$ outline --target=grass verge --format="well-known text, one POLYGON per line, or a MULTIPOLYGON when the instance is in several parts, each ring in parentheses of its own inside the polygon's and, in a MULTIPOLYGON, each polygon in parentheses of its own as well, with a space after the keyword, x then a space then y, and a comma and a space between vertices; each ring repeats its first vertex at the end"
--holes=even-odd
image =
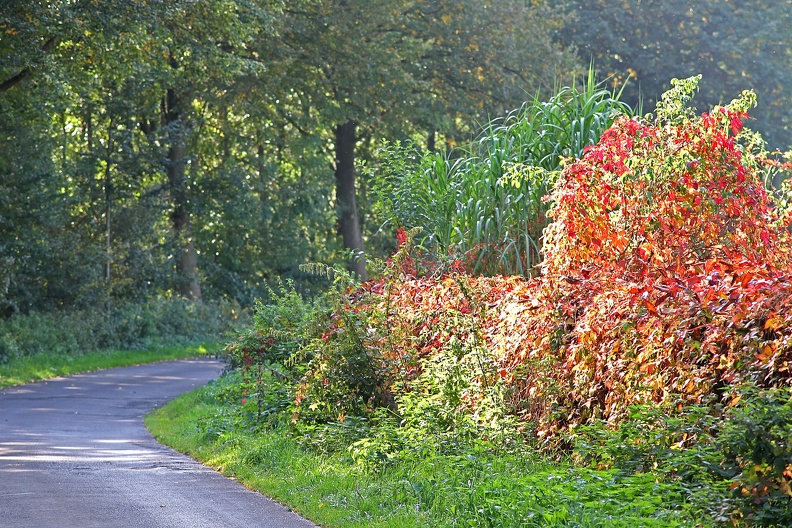
POLYGON ((682 487, 657 481, 653 474, 621 474, 615 470, 601 471, 557 463, 530 451, 520 454, 497 454, 484 450, 469 449, 459 456, 433 456, 418 461, 395 464, 374 472, 356 465, 345 451, 322 455, 306 449, 281 426, 262 431, 243 426, 233 403, 223 399, 223 379, 180 397, 148 416, 145 424, 158 440, 281 502, 320 525, 336 528, 372 526, 387 527, 439 526, 446 527, 540 527, 652 527, 709 526, 709 521, 687 505, 686 491, 682 487))
POLYGON ((219 352, 222 345, 212 342, 198 344, 177 346, 155 345, 143 350, 113 350, 92 352, 78 355, 68 354, 51 354, 41 353, 13 358, 6 363, 0 363, 0 388, 68 375, 103 369, 193 357, 219 352))

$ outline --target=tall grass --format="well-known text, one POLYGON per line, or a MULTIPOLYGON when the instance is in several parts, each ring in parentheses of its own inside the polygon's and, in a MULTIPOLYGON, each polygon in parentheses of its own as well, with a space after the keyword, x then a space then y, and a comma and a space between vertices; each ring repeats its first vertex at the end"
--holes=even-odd
POLYGON ((549 100, 543 102, 538 95, 505 117, 491 121, 468 147, 451 152, 419 155, 412 146, 397 145, 386 148, 382 170, 376 177, 375 189, 392 222, 408 227, 423 226, 427 239, 443 254, 464 255, 472 272, 483 274, 530 274, 541 258, 541 234, 547 222, 546 214, 550 204, 543 201, 560 169, 565 158, 581 156, 585 147, 594 144, 619 115, 632 115, 632 110, 620 100, 621 92, 607 89, 595 80, 594 72, 590 69, 585 83, 580 87, 573 85, 559 88, 549 100))
MULTIPOLYGON (((707 527, 714 524, 678 481, 659 481, 652 472, 636 473, 573 467, 567 460, 557 463, 528 448, 512 453, 498 452, 485 442, 448 445, 455 453, 435 454, 429 448, 419 459, 407 460, 374 471, 358 464, 344 447, 327 454, 310 448, 285 424, 253 429, 246 421, 238 375, 231 375, 178 398, 146 418, 148 429, 161 441, 274 498, 321 525, 335 528, 372 527, 497 527, 666 528, 690 526, 707 527)), ((350 421, 335 424, 337 429, 350 421)))

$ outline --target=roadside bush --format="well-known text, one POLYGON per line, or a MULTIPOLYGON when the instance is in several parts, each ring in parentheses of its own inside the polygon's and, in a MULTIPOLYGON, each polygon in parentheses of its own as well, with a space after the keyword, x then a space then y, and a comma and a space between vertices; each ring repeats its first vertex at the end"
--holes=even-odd
POLYGON ((714 446, 722 455, 721 468, 724 475, 731 478, 732 500, 724 502, 732 518, 743 521, 750 526, 792 526, 792 392, 788 387, 761 389, 752 384, 740 390, 740 401, 727 410, 725 419, 713 441, 714 446))
POLYGON ((73 355, 89 351, 112 349, 135 349, 144 348, 154 342, 162 344, 178 344, 210 339, 221 340, 241 314, 238 306, 226 303, 194 303, 178 299, 166 299, 162 298, 143 303, 109 303, 91 310, 79 310, 45 313, 17 314, 0 322, 0 361, 7 361, 15 357, 44 353, 73 355))
POLYGON ((255 425, 282 421, 284 412, 294 407, 296 385, 305 373, 312 355, 307 346, 318 334, 323 323, 328 317, 323 297, 308 301, 296 290, 293 282, 287 280, 268 290, 268 302, 257 301, 254 309, 253 323, 250 329, 238 335, 225 349, 229 362, 229 368, 239 370, 245 387, 240 396, 241 404, 254 405, 255 411, 251 416, 255 425))
POLYGON ((734 389, 735 399, 728 405, 713 403, 686 406, 680 409, 672 404, 662 406, 648 405, 633 406, 628 418, 614 428, 601 420, 575 428, 568 438, 574 447, 573 454, 578 463, 601 469, 616 468, 625 473, 650 473, 666 482, 675 483, 686 491, 686 499, 701 516, 734 526, 770 526, 779 527, 792 526, 792 391, 789 387, 761 388, 749 383, 734 389))
POLYGON ((789 381, 792 353, 792 291, 788 221, 766 191, 759 173, 761 155, 741 147, 736 136, 754 99, 748 92, 730 105, 695 118, 683 105, 695 89, 697 79, 679 81, 658 107, 658 115, 647 123, 622 118, 578 161, 566 166, 553 192, 552 223, 545 232, 545 254, 541 279, 521 286, 519 296, 504 303, 491 332, 493 352, 501 358, 515 389, 515 406, 550 396, 545 405, 525 409, 525 418, 538 424, 540 435, 551 436, 565 428, 600 417, 614 423, 626 417, 630 405, 682 397, 684 405, 700 403, 707 396, 748 380, 767 386, 789 381), (553 360, 544 370, 526 370, 525 365, 549 358, 553 360))
MULTIPOLYGON (((303 444, 320 451, 348 449, 352 460, 373 471, 397 462, 523 448, 528 440, 555 454, 572 452, 577 461, 645 482, 670 480, 679 505, 717 522, 774 526, 788 526, 792 463, 787 447, 792 441, 788 387, 792 382, 792 245, 789 207, 769 194, 763 184, 771 172, 792 170, 792 165, 775 161, 741 125, 755 99, 748 91, 729 105, 697 117, 686 105, 695 90, 697 78, 675 82, 654 115, 642 120, 619 117, 579 159, 563 167, 548 199, 550 225, 544 232, 544 259, 539 277, 466 275, 464 260, 451 259, 439 266, 426 265, 415 253, 410 240, 421 230, 397 230, 399 249, 372 281, 357 285, 348 274, 314 265, 313 269, 335 279, 335 288, 320 302, 306 302, 289 287, 273 297, 275 305, 258 307, 256 327, 229 347, 235 365, 242 369, 245 385, 238 394, 242 411, 257 417, 277 417, 303 444)), ((439 191, 430 199, 448 198, 439 191)))

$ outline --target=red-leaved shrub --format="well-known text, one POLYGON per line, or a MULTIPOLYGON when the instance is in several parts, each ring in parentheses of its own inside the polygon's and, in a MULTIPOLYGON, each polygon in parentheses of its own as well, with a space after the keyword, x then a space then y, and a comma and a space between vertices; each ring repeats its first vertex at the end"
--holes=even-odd
MULTIPOLYGON (((512 387, 515 411, 537 424, 540 436, 599 417, 614 421, 624 416, 630 404, 649 402, 693 403, 712 393, 729 395, 729 387, 749 379, 761 385, 786 384, 792 379, 792 276, 789 219, 768 195, 761 177, 762 159, 736 141, 751 100, 747 95, 728 106, 697 117, 684 112, 662 114, 647 122, 619 119, 583 157, 566 166, 553 192, 552 224, 546 229, 541 277, 531 280, 512 278, 466 278, 466 283, 489 309, 481 322, 482 339, 502 364, 502 375, 512 387)), ((441 324, 443 310, 465 310, 470 293, 460 291, 458 281, 448 278, 438 281, 415 279, 398 284, 390 296, 392 326, 415 338, 408 344, 420 354, 432 354, 454 330, 441 324)))

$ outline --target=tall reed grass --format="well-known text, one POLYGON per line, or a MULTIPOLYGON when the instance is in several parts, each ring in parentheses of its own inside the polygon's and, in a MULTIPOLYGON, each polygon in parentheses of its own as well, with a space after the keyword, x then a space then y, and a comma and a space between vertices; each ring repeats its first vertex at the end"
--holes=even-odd
POLYGON ((595 143, 618 116, 634 114, 629 106, 620 100, 621 91, 609 90, 596 80, 591 68, 584 84, 559 87, 548 101, 544 101, 537 95, 516 110, 487 124, 479 136, 467 147, 449 152, 420 154, 412 145, 390 145, 384 154, 383 168, 376 177, 375 190, 392 223, 408 227, 422 226, 425 231, 425 242, 433 245, 441 254, 464 258, 472 272, 479 274, 513 274, 530 275, 541 258, 541 238, 550 204, 544 200, 566 158, 581 156, 584 148, 595 143))

